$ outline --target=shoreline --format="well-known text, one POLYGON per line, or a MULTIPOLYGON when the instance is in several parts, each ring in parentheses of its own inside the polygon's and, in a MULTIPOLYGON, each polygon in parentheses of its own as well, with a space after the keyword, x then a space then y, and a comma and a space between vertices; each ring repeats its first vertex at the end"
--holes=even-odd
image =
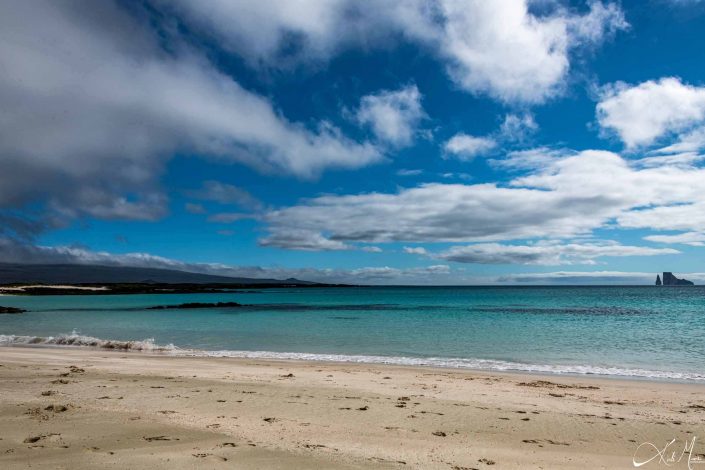
MULTIPOLYGON (((24 468, 28 465, 79 469, 100 467, 192 468, 201 464, 211 468, 413 468, 446 469, 489 468, 492 461, 500 468, 631 468, 635 451, 641 442, 665 443, 673 439, 683 440, 704 434, 705 398, 703 384, 644 381, 584 376, 580 377, 390 365, 184 356, 82 348, 0 347, 0 467, 24 468)), ((699 441, 697 455, 705 452, 699 441)))
POLYGON ((115 340, 98 338, 81 335, 74 332, 70 335, 58 335, 54 337, 42 337, 27 335, 0 335, 0 348, 16 347, 37 348, 54 348, 91 349, 97 351, 118 351, 134 353, 155 354, 176 357, 220 358, 279 361, 332 364, 354 364, 411 367, 491 373, 523 374, 550 377, 601 378, 642 382, 697 384, 705 385, 705 375, 686 372, 671 372, 641 369, 626 369, 614 367, 579 366, 524 364, 526 368, 514 367, 524 365, 520 363, 487 359, 403 357, 393 356, 361 355, 238 350, 208 350, 181 348, 172 344, 160 346, 149 339, 139 340, 115 340), (631 373, 613 374, 593 371, 581 372, 576 370, 587 368, 594 370, 618 370, 631 373), (2 342, 7 338, 37 339, 37 342, 2 342), (497 364, 503 367, 484 367, 473 365, 478 363, 497 364), (55 339, 55 342, 44 342, 49 338, 55 339))

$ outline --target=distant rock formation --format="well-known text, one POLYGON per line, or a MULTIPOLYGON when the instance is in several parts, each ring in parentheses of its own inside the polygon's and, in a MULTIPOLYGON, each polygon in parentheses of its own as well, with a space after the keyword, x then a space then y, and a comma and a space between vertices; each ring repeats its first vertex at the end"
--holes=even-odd
POLYGON ((662 281, 661 280, 660 275, 657 274, 656 282, 655 284, 656 286, 660 286, 662 285, 662 281))
POLYGON ((17 314, 26 312, 26 310, 20 308, 10 307, 6 307, 0 306, 0 314, 17 314))
POLYGON ((663 272, 663 286, 692 286, 695 284, 688 280, 684 279, 680 279, 676 277, 670 272, 663 272))

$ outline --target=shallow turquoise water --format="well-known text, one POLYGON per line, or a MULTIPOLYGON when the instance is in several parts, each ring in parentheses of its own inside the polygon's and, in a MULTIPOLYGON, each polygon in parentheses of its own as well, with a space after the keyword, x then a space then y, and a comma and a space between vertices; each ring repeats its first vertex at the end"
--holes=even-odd
MULTIPOLYGON (((607 287, 476 287, 373 287, 363 288, 262 290, 257 293, 0 297, 0 305, 22 307, 31 311, 21 315, 0 315, 0 344, 68 342, 79 344, 91 343, 85 337, 124 341, 154 340, 155 345, 175 345, 174 354, 244 355, 419 364, 494 369, 533 370, 543 372, 586 373, 705 380, 705 288, 607 287), (143 310, 147 306, 199 302, 235 301, 249 306, 229 309, 180 310, 143 310)), ((132 347, 155 347, 140 342, 132 347)))

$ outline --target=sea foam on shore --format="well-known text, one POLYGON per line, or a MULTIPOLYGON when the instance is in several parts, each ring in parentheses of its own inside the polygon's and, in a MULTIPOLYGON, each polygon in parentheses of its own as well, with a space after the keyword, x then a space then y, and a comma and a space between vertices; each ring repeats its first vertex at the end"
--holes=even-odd
POLYGON ((160 353, 185 357, 220 357, 281 360, 293 360, 413 366, 491 371, 522 372, 553 374, 611 376, 615 377, 683 381, 705 381, 705 375, 694 373, 592 365, 564 365, 535 364, 486 359, 464 358, 418 357, 365 355, 326 354, 316 353, 225 350, 205 350, 180 348, 172 344, 164 345, 156 344, 154 339, 147 339, 136 341, 128 341, 109 339, 103 339, 82 335, 75 331, 70 334, 44 337, 16 335, 0 335, 0 346, 44 346, 67 347, 89 347, 103 349, 160 353))

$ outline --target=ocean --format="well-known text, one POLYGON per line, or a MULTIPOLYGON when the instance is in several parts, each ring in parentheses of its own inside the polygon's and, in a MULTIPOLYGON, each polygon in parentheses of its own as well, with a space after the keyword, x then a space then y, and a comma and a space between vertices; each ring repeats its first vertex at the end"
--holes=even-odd
POLYGON ((26 308, 29 312, 18 315, 0 315, 0 345, 49 345, 65 347, 96 347, 147 350, 164 354, 297 359, 420 365, 456 368, 565 374, 586 374, 679 381, 705 381, 705 287, 609 287, 399 287, 285 288, 212 294, 98 295, 72 296, 0 296, 0 305, 26 308), (238 302, 246 306, 234 308, 186 310, 146 310, 146 307, 190 302, 238 302))

